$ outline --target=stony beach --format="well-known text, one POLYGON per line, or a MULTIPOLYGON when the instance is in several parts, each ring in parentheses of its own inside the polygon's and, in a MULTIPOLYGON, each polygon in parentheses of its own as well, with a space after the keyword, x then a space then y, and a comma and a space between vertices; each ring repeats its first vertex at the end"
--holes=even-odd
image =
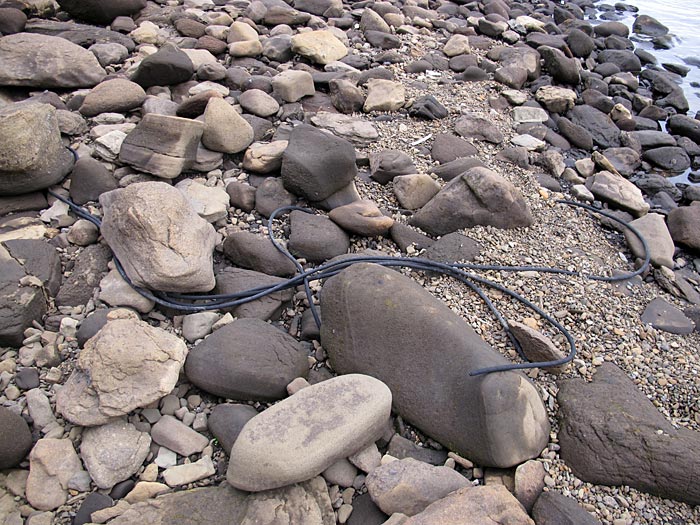
POLYGON ((107 524, 365 525, 574 524, 636 525, 700 523, 700 395, 698 382, 700 303, 700 187, 668 181, 680 172, 700 181, 700 126, 679 84, 690 65, 658 63, 652 54, 634 46, 640 39, 669 44, 669 28, 639 12, 632 29, 611 19, 633 6, 495 0, 479 2, 284 0, 0 0, 0 525, 107 524), (496 284, 483 287, 522 349, 521 357, 486 303, 464 283, 441 273, 363 262, 286 289, 281 285, 298 273, 355 255, 484 266, 465 270, 496 284), (471 376, 475 370, 524 362, 561 361, 569 352, 568 341, 544 316, 557 321, 572 337, 578 353, 568 364, 471 376), (637 229, 646 240, 651 264, 638 275, 615 283, 588 277, 626 275, 643 266, 645 250, 628 228, 560 200, 590 205, 637 229), (252 302, 225 304, 239 293, 266 288, 252 302), (271 232, 295 261, 280 253, 267 235, 271 232), (509 290, 532 302, 540 314, 507 294, 509 290), (538 272, 537 267, 563 268, 572 275, 538 272))

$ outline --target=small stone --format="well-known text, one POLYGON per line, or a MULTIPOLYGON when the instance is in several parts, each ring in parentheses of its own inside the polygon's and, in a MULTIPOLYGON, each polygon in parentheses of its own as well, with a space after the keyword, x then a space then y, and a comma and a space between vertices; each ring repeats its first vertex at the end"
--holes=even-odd
POLYGON ((216 472, 210 456, 204 456, 194 463, 179 465, 166 469, 163 473, 163 477, 168 486, 173 487, 184 485, 206 478, 215 474, 216 472))
POLYGON ((208 440, 204 435, 200 434, 179 421, 175 418, 165 414, 152 428, 151 433, 154 442, 184 456, 189 456, 193 454, 201 452, 208 444, 208 440))

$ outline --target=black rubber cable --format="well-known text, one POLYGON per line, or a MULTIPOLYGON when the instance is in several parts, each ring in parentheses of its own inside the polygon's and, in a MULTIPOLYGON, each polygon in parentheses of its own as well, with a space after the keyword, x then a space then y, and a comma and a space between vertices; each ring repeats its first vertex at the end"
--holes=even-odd
MULTIPOLYGON (((520 345, 512 333, 506 320, 479 285, 484 285, 499 291, 516 300, 543 318, 564 335, 569 345, 569 351, 566 357, 553 361, 517 363, 484 368, 470 372, 470 377, 504 371, 561 366, 573 360, 576 354, 575 340, 564 326, 526 298, 504 286, 465 270, 506 271, 510 272, 529 271, 583 277, 594 281, 613 282, 626 280, 643 273, 649 267, 651 256, 647 242, 638 230, 613 215, 588 205, 570 201, 559 200, 555 202, 582 209, 605 216, 627 229, 641 242, 645 255, 643 263, 636 271, 616 276, 585 275, 581 272, 548 267, 487 265, 464 263, 443 263, 416 257, 362 256, 348 257, 306 270, 273 235, 272 223, 279 214, 289 211, 300 211, 306 213, 316 213, 312 210, 296 206, 286 206, 273 211, 269 218, 268 235, 275 248, 294 263, 299 274, 273 285, 262 286, 232 294, 185 294, 154 292, 133 284, 119 260, 114 256, 115 266, 121 277, 141 295, 164 307, 186 312, 198 312, 235 307, 281 291, 303 285, 310 309, 316 323, 320 328, 321 320, 315 305, 309 283, 313 280, 329 279, 351 265, 361 263, 373 263, 389 267, 404 267, 426 272, 437 272, 459 280, 478 295, 504 329, 508 337, 522 358, 527 361, 520 345), (206 304, 192 304, 196 301, 206 301, 206 304)), ((84 208, 50 190, 50 194, 70 206, 74 213, 101 228, 101 221, 84 208)))

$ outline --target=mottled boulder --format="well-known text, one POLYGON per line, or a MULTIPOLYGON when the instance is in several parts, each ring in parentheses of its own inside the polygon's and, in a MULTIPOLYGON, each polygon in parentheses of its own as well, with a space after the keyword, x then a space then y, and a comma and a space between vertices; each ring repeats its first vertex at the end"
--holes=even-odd
POLYGON ((695 505, 700 504, 700 487, 693 481, 700 470, 700 458, 694 453, 700 446, 700 433, 681 427, 675 428, 637 388, 624 372, 611 363, 606 363, 598 368, 591 383, 578 379, 560 380, 558 396, 560 428, 559 435, 562 458, 578 477, 590 483, 608 485, 627 485, 645 492, 695 505))
POLYGON ((530 226, 534 221, 527 204, 519 190, 511 183, 497 173, 486 168, 477 167, 469 170, 452 180, 420 210, 411 219, 410 224, 419 227, 430 234, 439 235, 479 225, 489 225, 501 228, 514 228, 530 226))
POLYGON ((392 391, 395 410, 408 421, 449 448, 484 466, 509 467, 539 455, 549 436, 549 424, 544 406, 535 387, 521 373, 511 372, 469 377, 469 371, 508 362, 477 335, 466 322, 412 280, 392 270, 369 264, 355 264, 327 281, 320 294, 323 317, 321 341, 329 356, 334 369, 340 373, 365 373, 383 380, 392 391), (439 361, 427 349, 442 348, 439 361))
POLYGON ((179 190, 161 182, 134 183, 126 188, 101 194, 100 199, 104 214, 101 232, 135 285, 165 291, 194 292, 211 290, 215 284, 212 261, 212 257, 216 234, 212 226, 206 221, 199 217, 179 190))
POLYGON ((26 487, 26 497, 29 503, 36 509, 46 511, 53 510, 64 504, 68 498, 68 490, 75 478, 84 472, 79 458, 70 439, 61 439, 43 438, 38 441, 30 453, 30 471, 26 487))

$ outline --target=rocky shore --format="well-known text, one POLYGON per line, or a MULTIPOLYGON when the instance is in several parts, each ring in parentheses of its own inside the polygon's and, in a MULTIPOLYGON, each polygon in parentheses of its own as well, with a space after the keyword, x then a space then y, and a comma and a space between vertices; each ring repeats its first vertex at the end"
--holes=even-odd
MULTIPOLYGON (((194 523, 331 525, 428 524, 592 524, 621 525, 699 523, 700 427, 698 333, 700 318, 700 188, 669 182, 671 175, 700 169, 700 125, 678 83, 687 66, 663 63, 633 44, 639 36, 663 41, 670 29, 642 13, 633 26, 597 19, 593 2, 462 1, 220 0, 0 0, 0 525, 194 523), (350 254, 488 265, 475 273, 523 296, 560 323, 574 338, 578 353, 568 365, 469 376, 474 370, 523 362, 499 322, 478 295, 448 276, 362 262, 304 286, 283 288, 287 278, 350 254), (646 240, 651 264, 640 276, 614 283, 587 278, 626 274, 642 266, 646 249, 636 237, 615 222, 562 204, 560 198, 590 204, 638 230, 646 240), (277 286, 254 300, 203 307, 208 299, 277 286), (285 257, 267 236, 270 230, 296 260, 285 257), (539 265, 565 269, 578 275, 541 273, 539 265), (274 210, 287 206, 302 207, 270 219, 274 210), (524 267, 515 273, 492 268, 498 265, 524 267)), ((567 340, 546 319, 494 287, 486 290, 530 361, 561 360, 568 352, 567 340)))

